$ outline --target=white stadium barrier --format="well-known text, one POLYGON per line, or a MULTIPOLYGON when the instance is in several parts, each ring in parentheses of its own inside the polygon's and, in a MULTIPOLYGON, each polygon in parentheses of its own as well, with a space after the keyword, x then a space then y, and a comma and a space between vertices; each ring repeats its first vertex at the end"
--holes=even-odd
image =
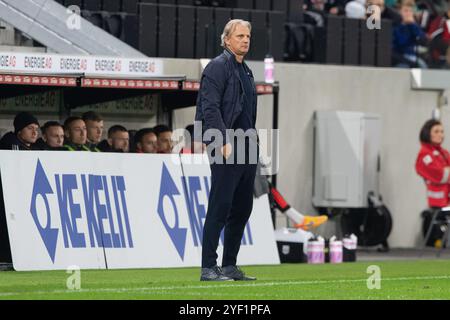
MULTIPOLYGON (((38 152, 0 151, 0 168, 8 229, 14 268, 19 271, 44 270, 63 270, 73 265, 87 269, 156 268, 200 266, 202 230, 207 208, 207 202, 210 185, 210 173, 206 155, 159 155, 109 154, 78 152, 38 152), (200 164, 196 164, 202 156, 204 161, 200 164)), ((268 199, 266 195, 254 200, 253 212, 244 234, 238 264, 243 265, 280 264, 272 224, 268 199)), ((219 260, 222 247, 219 243, 219 260)))

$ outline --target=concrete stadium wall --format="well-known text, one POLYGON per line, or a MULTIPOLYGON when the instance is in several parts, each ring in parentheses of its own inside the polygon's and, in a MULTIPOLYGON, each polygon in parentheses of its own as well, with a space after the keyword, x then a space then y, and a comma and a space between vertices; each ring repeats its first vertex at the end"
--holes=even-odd
MULTIPOLYGON (((427 207, 424 182, 415 174, 414 166, 417 153, 419 149, 418 132, 425 121, 431 117, 432 110, 437 104, 438 96, 437 92, 417 91, 411 90, 410 71, 405 69, 391 69, 278 63, 275 70, 276 78, 280 83, 280 111, 279 115, 280 139, 280 169, 278 179, 278 188, 289 202, 301 212, 315 214, 311 201, 312 197, 313 143, 313 113, 317 110, 341 110, 371 112, 381 114, 383 127, 382 136, 380 189, 384 201, 393 214, 393 229, 388 243, 393 247, 413 247, 420 244, 421 211, 427 207)), ((257 128, 270 128, 272 124, 271 96, 260 98, 257 128)), ((179 128, 193 121, 194 108, 175 113, 175 123, 179 128)), ((178 60, 176 63, 166 62, 166 73, 189 73, 193 70, 184 68, 190 63, 178 60)), ((338 221, 335 219, 319 229, 319 233, 329 236, 335 233, 338 221)), ((263 63, 251 62, 250 64, 258 81, 263 79, 263 63)), ((285 216, 277 215, 277 226, 284 226, 287 222, 285 216)), ((442 115, 444 121, 450 117, 450 111, 444 108, 442 115)), ((450 125, 447 121, 444 126, 450 133, 450 125)), ((450 144, 447 140, 445 147, 450 148, 450 144)))

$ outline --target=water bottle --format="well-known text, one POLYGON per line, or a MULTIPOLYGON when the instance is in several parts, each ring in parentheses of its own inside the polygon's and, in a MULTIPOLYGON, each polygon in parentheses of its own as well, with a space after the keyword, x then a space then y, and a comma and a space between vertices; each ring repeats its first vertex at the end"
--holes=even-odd
POLYGON ((330 263, 342 263, 343 261, 343 243, 342 241, 338 241, 334 235, 330 240, 329 243, 329 247, 330 263))
POLYGON ((324 250, 325 245, 324 240, 323 238, 319 236, 318 238, 313 238, 308 241, 308 247, 307 252, 308 264, 321 264, 325 262, 325 254, 324 250))
POLYGON ((272 56, 270 55, 266 55, 266 57, 264 61, 265 67, 265 82, 268 83, 274 83, 274 60, 272 56))

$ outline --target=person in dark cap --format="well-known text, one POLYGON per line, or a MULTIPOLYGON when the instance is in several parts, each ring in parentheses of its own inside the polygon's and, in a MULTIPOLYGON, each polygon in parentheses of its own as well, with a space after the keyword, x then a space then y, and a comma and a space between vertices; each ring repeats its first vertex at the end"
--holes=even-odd
POLYGON ((13 123, 14 125, 14 132, 9 132, 4 135, 0 141, 0 149, 5 150, 34 150, 33 144, 37 141, 39 133, 39 123, 37 118, 27 112, 21 112, 16 115, 13 123))

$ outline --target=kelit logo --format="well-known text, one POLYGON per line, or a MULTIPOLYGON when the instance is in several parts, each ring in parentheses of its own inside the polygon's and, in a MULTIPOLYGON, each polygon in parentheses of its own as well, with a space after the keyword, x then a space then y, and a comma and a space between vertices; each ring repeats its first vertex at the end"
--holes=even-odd
POLYGON ((171 240, 177 251, 179 255, 182 260, 184 259, 184 255, 186 243, 187 228, 181 228, 179 223, 180 221, 179 217, 178 210, 175 200, 175 196, 180 195, 180 193, 165 164, 163 164, 161 179, 160 193, 159 198, 157 211, 159 216, 160 217, 164 227, 168 233, 171 240), (175 223, 173 227, 170 226, 167 220, 165 215, 164 204, 164 199, 166 197, 169 199, 172 206, 175 217, 175 223))
POLYGON ((59 173, 52 176, 47 175, 39 159, 36 168, 30 206, 30 213, 51 260, 55 263, 57 245, 62 233, 64 248, 134 248, 131 226, 129 222, 126 195, 126 185, 124 176, 107 176, 103 175, 59 173), (55 222, 55 214, 52 214, 51 208, 57 206, 61 223, 55 222), (82 200, 78 202, 75 201, 75 192, 82 196, 82 200), (46 215, 46 224, 42 226, 40 218, 46 215), (78 230, 78 226, 84 225, 85 232, 78 230), (43 201, 44 206, 38 206, 39 201, 43 201))
MULTIPOLYGON (((200 247, 202 242, 203 228, 204 222, 206 218, 206 203, 201 202, 201 198, 208 199, 210 190, 210 177, 188 176, 181 177, 182 190, 179 189, 176 182, 163 162, 161 173, 161 177, 160 192, 158 202, 157 212, 163 226, 167 232, 172 243, 181 259, 184 260, 187 241, 187 234, 191 235, 194 247, 200 247), (180 215, 181 209, 187 209, 189 222, 189 229, 180 222, 180 215), (167 218, 169 210, 174 216, 173 223, 169 223, 167 218), (182 203, 187 207, 183 208, 179 208, 176 203, 182 203), (175 201, 178 198, 184 200, 184 202, 175 201)), ((253 245, 252 230, 248 222, 242 241, 242 245, 253 245)), ((224 236, 222 231, 220 241, 223 246, 224 236)))

